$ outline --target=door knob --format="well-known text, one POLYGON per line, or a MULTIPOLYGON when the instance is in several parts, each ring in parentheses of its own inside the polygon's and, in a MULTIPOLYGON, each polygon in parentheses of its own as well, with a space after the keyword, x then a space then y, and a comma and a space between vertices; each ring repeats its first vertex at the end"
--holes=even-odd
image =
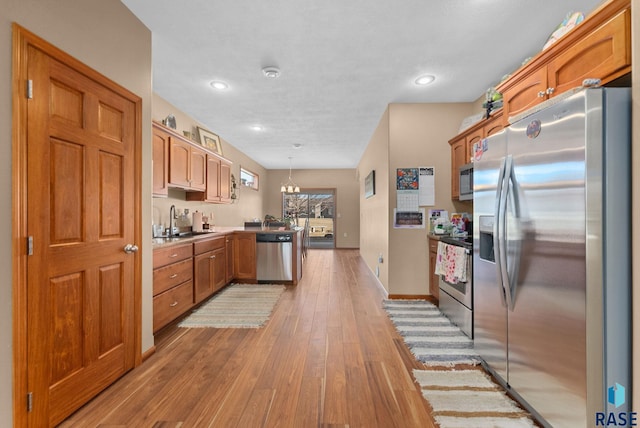
POLYGON ((132 244, 127 244, 126 246, 125 244, 124 251, 125 253, 129 254, 137 252, 139 248, 136 245, 132 244))

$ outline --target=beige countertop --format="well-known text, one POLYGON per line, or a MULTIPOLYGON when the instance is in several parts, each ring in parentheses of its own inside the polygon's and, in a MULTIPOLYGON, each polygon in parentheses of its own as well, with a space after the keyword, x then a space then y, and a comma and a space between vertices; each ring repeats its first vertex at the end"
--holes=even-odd
POLYGON ((213 238, 233 233, 277 233, 281 234, 285 233, 295 233, 303 230, 299 228, 287 230, 278 230, 263 228, 245 228, 241 225, 236 227, 215 227, 208 232, 199 233, 191 235, 167 238, 164 237, 154 238, 152 240, 153 249, 161 248, 188 243, 192 243, 199 240, 213 238))

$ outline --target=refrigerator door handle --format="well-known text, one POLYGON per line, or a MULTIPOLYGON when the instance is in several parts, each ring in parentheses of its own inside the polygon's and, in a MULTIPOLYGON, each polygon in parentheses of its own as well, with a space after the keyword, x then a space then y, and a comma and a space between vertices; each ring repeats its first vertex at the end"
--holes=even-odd
MULTIPOLYGON (((522 237, 521 224, 521 213, 520 189, 515 173, 515 166, 511 158, 511 163, 507 178, 505 180, 508 184, 512 209, 513 221, 512 227, 510 228, 515 236, 507 237, 505 232, 504 245, 506 248, 505 254, 506 276, 508 307, 513 312, 516 299, 516 291, 518 284, 522 237)), ((505 214, 508 208, 508 204, 505 205, 505 214)), ((505 231, 507 228, 505 215, 505 231)))
POLYGON ((507 218, 508 201, 513 165, 513 159, 510 155, 506 157, 504 165, 504 175, 499 186, 501 189, 499 200, 498 229, 498 241, 500 244, 498 249, 499 271, 499 277, 501 281, 507 307, 511 310, 513 310, 512 288, 510 282, 508 267, 507 251, 508 239, 506 226, 507 224, 507 218))
POLYGON ((502 304, 504 306, 508 305, 505 295, 505 290, 502 272, 502 264, 501 253, 503 246, 502 238, 500 234, 501 230, 501 219, 503 219, 502 200, 502 195, 505 184, 506 159, 503 159, 499 171, 496 192, 496 198, 494 212, 493 235, 493 244, 495 256, 495 263, 497 272, 498 286, 502 304))

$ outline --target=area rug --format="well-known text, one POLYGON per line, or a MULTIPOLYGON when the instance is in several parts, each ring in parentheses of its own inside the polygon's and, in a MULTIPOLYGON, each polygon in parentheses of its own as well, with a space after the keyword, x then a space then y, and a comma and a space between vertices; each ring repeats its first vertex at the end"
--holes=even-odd
POLYGON ((215 295, 177 325, 180 327, 193 328, 259 328, 267 322, 281 294, 285 290, 285 286, 276 284, 231 284, 215 295))
POLYGON ((458 364, 475 365, 480 364, 480 359, 473 347, 473 342, 434 305, 428 301, 416 300, 383 300, 383 306, 394 325, 417 360, 429 366, 453 367, 458 364))
POLYGON ((522 409, 502 391, 501 387, 493 382, 481 369, 459 370, 414 370, 413 374, 420 386, 423 396, 431 406, 435 420, 441 428, 466 428, 470 427, 479 428, 487 427, 496 428, 528 428, 535 427, 533 420, 529 417, 528 413, 522 409))
POLYGON ((481 360, 473 348, 473 342, 434 305, 428 301, 416 300, 384 300, 383 305, 395 327, 417 360, 428 366, 430 370, 414 370, 413 375, 420 387, 423 396, 430 406, 436 423, 442 428, 531 428, 536 426, 528 414, 503 392, 502 387, 490 379, 481 367, 469 367, 478 365, 481 360))

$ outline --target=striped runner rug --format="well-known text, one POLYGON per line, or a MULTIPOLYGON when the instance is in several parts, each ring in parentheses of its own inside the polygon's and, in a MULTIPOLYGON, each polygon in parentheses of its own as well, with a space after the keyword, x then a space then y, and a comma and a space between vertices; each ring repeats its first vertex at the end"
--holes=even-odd
POLYGON ((481 367, 477 366, 481 360, 473 348, 473 342, 434 305, 428 301, 408 300, 384 300, 383 305, 395 327, 417 360, 422 362, 430 369, 426 370, 414 370, 413 375, 420 387, 423 396, 431 407, 435 422, 442 428, 531 428, 536 426, 529 414, 514 401, 506 395, 502 387, 490 379, 481 367))
POLYGON ((280 296, 285 289, 285 285, 273 284, 231 284, 211 298, 178 324, 179 327, 196 328, 258 328, 264 325, 269 318, 280 296))
POLYGON ((417 360, 428 366, 439 366, 452 367, 458 364, 477 365, 481 360, 473 348, 473 342, 434 305, 428 301, 408 300, 384 300, 383 305, 395 327, 417 360))

